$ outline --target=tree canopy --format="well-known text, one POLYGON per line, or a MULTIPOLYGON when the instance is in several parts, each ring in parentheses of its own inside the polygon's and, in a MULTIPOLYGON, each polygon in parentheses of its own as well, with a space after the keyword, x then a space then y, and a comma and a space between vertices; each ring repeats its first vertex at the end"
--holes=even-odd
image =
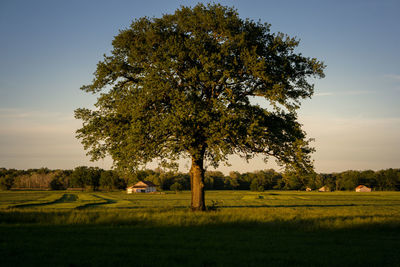
MULTIPOLYGON (((236 154, 248 159, 260 154, 276 158, 279 163, 296 170, 310 170, 312 166, 310 154, 313 150, 298 122, 296 113, 302 99, 312 97, 314 85, 309 81, 310 77, 324 77, 324 64, 316 59, 294 52, 300 41, 281 33, 271 33, 270 25, 247 19, 241 19, 235 9, 217 4, 199 4, 194 7, 182 7, 173 14, 166 14, 159 18, 144 17, 134 20, 130 27, 120 31, 112 42, 113 48, 111 55, 105 55, 103 61, 99 62, 91 84, 82 86, 82 90, 99 95, 94 110, 80 108, 75 111, 75 118, 83 120, 83 127, 76 132, 93 161, 109 155, 113 158, 116 167, 132 170, 155 159, 175 161, 181 157, 192 158, 192 193, 197 184, 200 188, 199 197, 204 199, 204 160, 215 166, 227 160, 229 155, 236 154), (262 106, 255 103, 257 98, 266 100, 267 104, 262 106)), ((204 203, 200 203, 196 209, 204 209, 204 203)))

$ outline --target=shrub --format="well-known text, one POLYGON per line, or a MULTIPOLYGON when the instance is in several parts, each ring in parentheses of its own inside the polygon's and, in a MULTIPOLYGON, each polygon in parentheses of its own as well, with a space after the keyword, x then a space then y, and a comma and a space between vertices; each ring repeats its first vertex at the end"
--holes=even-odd
POLYGON ((14 177, 13 177, 10 175, 7 175, 0 177, 0 189, 3 190, 7 190, 11 189, 12 185, 13 187, 14 181, 14 177))
POLYGON ((175 191, 177 192, 182 190, 183 188, 183 187, 180 183, 176 182, 170 186, 170 190, 175 191))

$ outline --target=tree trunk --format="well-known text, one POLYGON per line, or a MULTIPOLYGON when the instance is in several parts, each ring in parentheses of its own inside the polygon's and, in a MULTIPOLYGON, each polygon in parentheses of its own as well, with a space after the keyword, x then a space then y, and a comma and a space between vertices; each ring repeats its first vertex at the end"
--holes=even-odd
POLYGON ((192 211, 204 211, 206 208, 205 204, 204 183, 204 176, 203 159, 203 155, 199 156, 201 157, 192 157, 192 165, 190 170, 191 190, 191 196, 192 194, 191 203, 191 207, 192 211))

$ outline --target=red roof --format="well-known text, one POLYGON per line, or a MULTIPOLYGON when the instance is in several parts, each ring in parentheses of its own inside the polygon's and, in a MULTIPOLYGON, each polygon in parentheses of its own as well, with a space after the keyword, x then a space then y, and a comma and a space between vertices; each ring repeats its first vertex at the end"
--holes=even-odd
POLYGON ((139 182, 132 186, 128 187, 129 188, 143 188, 152 187, 156 187, 156 185, 149 181, 139 181, 139 182), (143 183, 146 185, 141 184, 143 183))

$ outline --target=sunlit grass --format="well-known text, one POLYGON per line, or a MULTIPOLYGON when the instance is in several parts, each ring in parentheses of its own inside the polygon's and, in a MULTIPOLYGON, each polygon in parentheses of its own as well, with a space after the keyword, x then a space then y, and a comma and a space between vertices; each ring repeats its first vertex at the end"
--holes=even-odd
MULTIPOLYGON (((194 213, 189 210, 190 192, 184 192, 176 194, 136 194, 128 195, 123 192, 77 192, 64 192, 60 193, 43 192, 42 197, 24 203, 20 192, 16 193, 22 204, 12 205, 3 205, 0 211, 0 221, 7 224, 20 223, 47 225, 84 225, 88 224, 105 225, 131 225, 143 227, 169 227, 223 225, 261 225, 278 229, 285 228, 296 229, 308 231, 323 229, 338 229, 362 227, 367 228, 382 225, 390 227, 400 227, 400 192, 377 192, 369 194, 361 194, 349 192, 321 193, 289 192, 275 191, 258 193, 246 191, 212 191, 207 193, 208 200, 207 204, 218 203, 217 210, 201 213, 194 213)), ((16 200, 15 194, 1 194, 1 202, 9 203, 16 200)), ((27 197, 31 198, 28 192, 27 197)))
POLYGON ((36 206, 49 205, 53 204, 58 200, 62 198, 63 194, 61 193, 51 193, 42 196, 38 198, 33 200, 29 200, 25 201, 25 199, 24 199, 20 201, 17 200, 16 202, 12 204, 7 206, 7 208, 13 208, 20 207, 18 208, 36 206))
POLYGON ((38 210, 27 209, 9 210, 0 212, 0 218, 3 223, 30 223, 46 225, 83 224, 128 225, 147 227, 204 226, 213 225, 234 224, 241 225, 252 224, 269 226, 279 228, 295 228, 301 230, 336 229, 359 227, 374 227, 381 224, 396 226, 400 226, 400 213, 387 210, 374 211, 373 209, 360 210, 352 208, 341 209, 337 208, 329 208, 325 210, 318 208, 303 209, 291 208, 250 208, 246 209, 236 208, 224 209, 216 212, 194 213, 188 210, 169 210, 165 211, 157 209, 124 209, 112 210, 108 209, 64 210, 54 210, 44 209, 38 210))
POLYGON ((136 194, 128 195, 124 192, 54 192, 0 192, 0 254, 4 266, 32 265, 37 266, 123 266, 127 265, 160 266, 265 266, 398 266, 400 262, 399 238, 400 220, 400 192, 377 192, 361 194, 350 192, 335 192, 331 193, 270 191, 264 192, 234 191, 211 191, 206 193, 207 205, 217 202, 216 211, 200 212, 190 212, 190 192, 159 194, 136 194), (135 262, 127 261, 134 255, 135 262))

